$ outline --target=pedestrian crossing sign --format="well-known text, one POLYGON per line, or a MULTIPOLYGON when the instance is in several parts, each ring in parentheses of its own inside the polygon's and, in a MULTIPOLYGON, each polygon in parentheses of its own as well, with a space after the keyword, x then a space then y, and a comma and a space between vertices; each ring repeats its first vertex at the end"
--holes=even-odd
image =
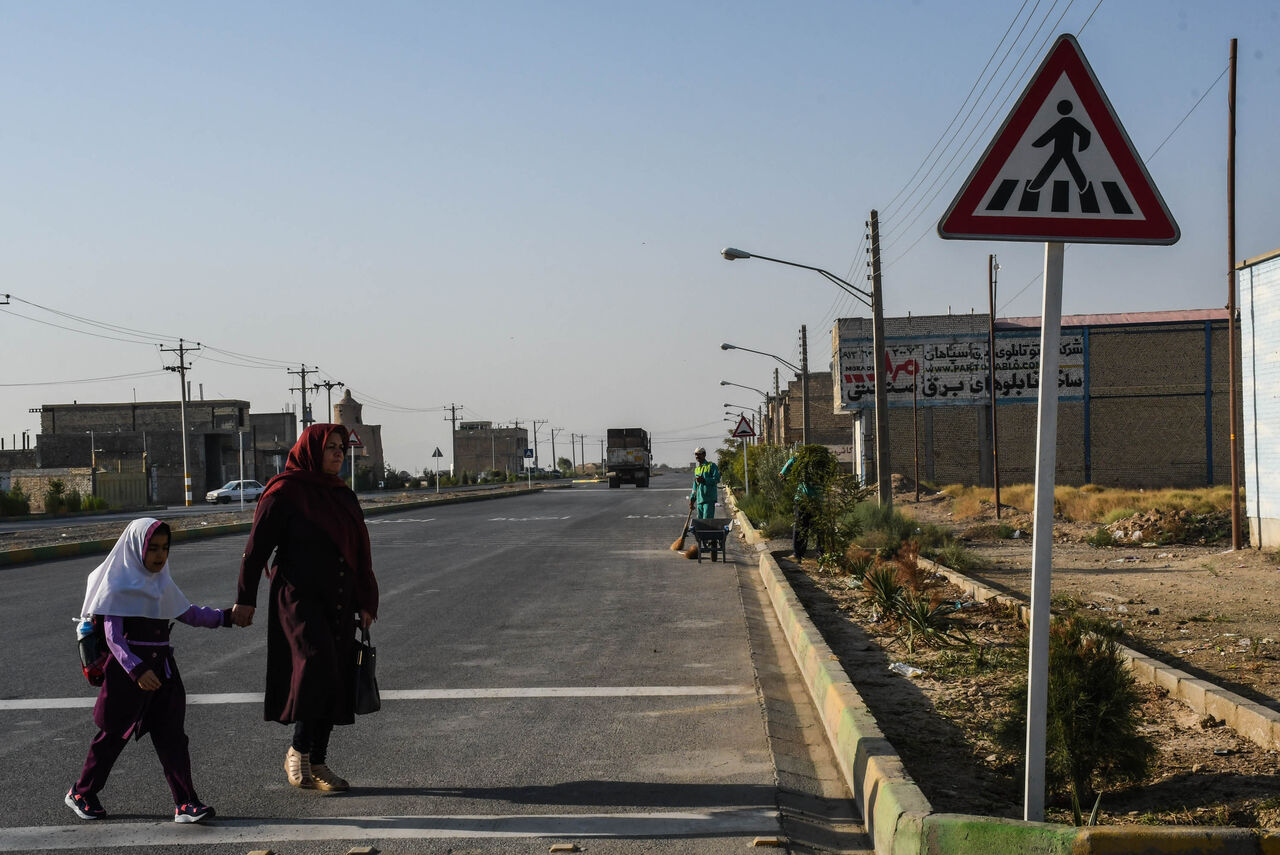
POLYGON ((1073 36, 1060 35, 936 228, 941 238, 956 239, 1173 245, 1181 233, 1073 36))

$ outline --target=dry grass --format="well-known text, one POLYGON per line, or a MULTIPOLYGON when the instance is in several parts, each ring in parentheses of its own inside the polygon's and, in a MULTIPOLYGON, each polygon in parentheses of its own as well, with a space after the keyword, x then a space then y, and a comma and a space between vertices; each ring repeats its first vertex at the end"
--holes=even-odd
MULTIPOLYGON (((1155 509, 1167 511, 1187 510, 1193 513, 1230 510, 1231 489, 1225 486, 1196 489, 1137 490, 1084 485, 1079 487, 1059 486, 1055 488, 1055 512, 1068 520, 1082 522, 1104 522, 1119 512, 1126 511, 1130 514, 1155 509)), ((994 502, 994 492, 991 488, 948 485, 940 490, 952 500, 952 514, 959 519, 977 516, 994 502)), ((1034 507, 1034 484, 1015 484, 1001 487, 1001 504, 1030 514, 1034 507)))

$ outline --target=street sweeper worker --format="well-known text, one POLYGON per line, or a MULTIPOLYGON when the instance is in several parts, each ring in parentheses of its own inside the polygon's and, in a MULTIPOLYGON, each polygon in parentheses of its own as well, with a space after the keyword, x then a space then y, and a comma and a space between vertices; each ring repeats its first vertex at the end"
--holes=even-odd
POLYGON ((701 519, 709 519, 714 517, 717 494, 717 487, 721 476, 717 464, 707 461, 705 448, 699 447, 694 450, 695 459, 694 482, 689 498, 689 507, 695 511, 694 517, 701 519))

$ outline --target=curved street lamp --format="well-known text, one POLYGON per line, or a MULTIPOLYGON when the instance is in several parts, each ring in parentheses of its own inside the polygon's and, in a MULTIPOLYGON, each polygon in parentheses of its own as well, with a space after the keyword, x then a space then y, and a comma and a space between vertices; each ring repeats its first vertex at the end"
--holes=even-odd
POLYGON ((719 347, 723 350, 733 350, 735 349, 770 357, 798 374, 802 371, 799 367, 777 355, 728 343, 722 343, 719 347))
POLYGON ((770 395, 766 392, 757 388, 722 380, 718 382, 722 386, 732 386, 756 392, 766 398, 770 395))
POLYGON ((822 268, 751 253, 732 247, 726 247, 720 251, 724 259, 730 261, 750 259, 754 258, 817 272, 829 281, 870 308, 873 321, 873 371, 875 396, 876 440, 876 464, 879 504, 883 507, 890 507, 892 503, 889 438, 888 433, 887 389, 884 377, 885 358, 883 306, 877 258, 870 292, 860 288, 822 268))

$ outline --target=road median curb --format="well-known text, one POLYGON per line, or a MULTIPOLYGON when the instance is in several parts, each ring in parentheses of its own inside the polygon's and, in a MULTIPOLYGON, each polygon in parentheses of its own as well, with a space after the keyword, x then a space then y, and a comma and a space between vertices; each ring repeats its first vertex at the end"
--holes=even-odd
MULTIPOLYGON (((850 679, 808 615, 774 557, 767 550, 760 555, 759 572, 825 730, 846 783, 853 794, 878 855, 1133 855, 1174 855, 1280 855, 1280 833, 1255 829, 1129 826, 1077 827, 1004 818, 934 812, 926 797, 907 772, 893 746, 887 741, 850 679)), ((753 545, 764 540, 745 515, 738 511, 730 493, 729 504, 745 540, 753 545)))
MULTIPOLYGON (((70 542, 0 551, 0 567, 5 567, 108 552, 117 543, 118 537, 104 539, 70 542)), ((436 506, 488 500, 528 494, 548 489, 567 489, 568 485, 550 487, 544 486, 520 487, 498 492, 474 494, 462 494, 439 499, 418 500, 407 502, 372 505, 361 508, 366 517, 436 506)), ((172 529, 172 540, 176 542, 247 532, 251 529, 252 521, 203 526, 186 529, 172 529)))

